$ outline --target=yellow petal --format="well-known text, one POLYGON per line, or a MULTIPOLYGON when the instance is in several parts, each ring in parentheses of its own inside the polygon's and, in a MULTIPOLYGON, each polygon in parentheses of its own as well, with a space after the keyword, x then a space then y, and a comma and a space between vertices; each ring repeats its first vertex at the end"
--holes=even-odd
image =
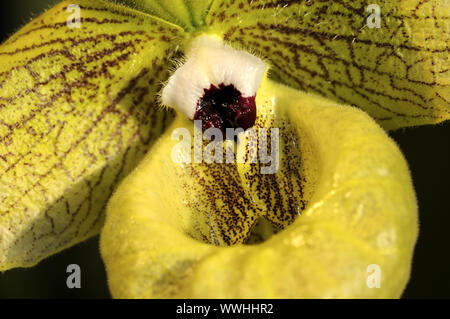
MULTIPOLYGON (((339 105, 322 98, 304 93, 264 80, 257 96, 258 118, 273 118, 280 127, 281 145, 285 145, 295 137, 302 158, 290 158, 294 153, 281 148, 280 171, 274 179, 287 178, 287 172, 304 179, 302 190, 310 189, 309 195, 300 196, 298 191, 289 193, 284 187, 255 188, 261 192, 279 191, 284 197, 295 196, 295 200, 282 213, 289 216, 302 198, 307 201, 301 215, 262 243, 247 245, 240 243, 229 246, 217 246, 213 236, 194 236, 209 230, 212 235, 221 234, 215 222, 245 211, 249 216, 272 215, 278 200, 277 196, 262 196, 257 204, 266 206, 266 211, 251 204, 252 185, 244 183, 253 166, 244 163, 234 165, 239 177, 232 173, 231 164, 177 164, 170 159, 172 151, 177 142, 171 139, 173 129, 193 125, 179 116, 137 168, 122 183, 108 205, 106 223, 101 235, 101 252, 107 268, 110 290, 115 298, 321 298, 326 297, 353 298, 399 297, 408 281, 413 250, 417 235, 417 207, 407 165, 396 145, 372 119, 357 109, 339 105), (375 265, 381 270, 381 288, 368 288, 371 265, 375 265), (300 160, 301 164, 284 171, 282 166, 293 160, 300 160)), ((242 230, 242 224, 231 224, 227 234, 242 230)), ((253 182, 264 183, 264 178, 259 173, 253 173, 253 182)))
POLYGON ((159 109, 154 98, 160 87, 160 82, 168 77, 168 65, 183 37, 182 29, 143 14, 100 1, 84 1, 64 1, 21 29, 0 47, 0 270, 21 266, 30 266, 50 255, 98 233, 103 222, 103 212, 107 201, 118 183, 133 168, 172 119, 173 115, 159 109), (66 10, 70 4, 79 4, 81 8, 81 28, 69 28, 66 23, 73 13, 66 10))
POLYGON ((348 105, 354 105, 366 111, 386 129, 393 129, 401 127, 437 123, 450 119, 450 58, 450 7, 446 1, 437 0, 425 1, 415 0, 385 1, 379 2, 380 14, 380 28, 368 28, 375 11, 367 10, 370 2, 364 1, 265 1, 226 0, 214 2, 206 19, 211 31, 223 35, 226 40, 267 57, 273 67, 272 77, 295 88, 314 93, 348 105))

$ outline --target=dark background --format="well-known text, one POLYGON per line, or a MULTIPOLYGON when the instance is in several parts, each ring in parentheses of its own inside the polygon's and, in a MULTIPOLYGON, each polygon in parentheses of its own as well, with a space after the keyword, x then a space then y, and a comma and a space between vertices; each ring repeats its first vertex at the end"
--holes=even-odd
MULTIPOLYGON (((409 163, 419 204, 420 224, 420 234, 414 257, 411 279, 403 296, 405 298, 450 298, 450 206, 449 202, 450 192, 450 121, 440 125, 403 129, 390 133, 391 137, 397 142, 409 163)), ((14 269, 0 274, 0 298, 110 298, 103 262, 100 258, 98 236, 45 260, 35 267, 28 269, 14 269), (82 288, 69 290, 66 285, 67 274, 66 269, 68 265, 73 263, 81 266, 82 288)), ((3 1, 1 11, 0 43, 5 40, 18 29, 55 0, 21 0, 17 1, 3 1)))

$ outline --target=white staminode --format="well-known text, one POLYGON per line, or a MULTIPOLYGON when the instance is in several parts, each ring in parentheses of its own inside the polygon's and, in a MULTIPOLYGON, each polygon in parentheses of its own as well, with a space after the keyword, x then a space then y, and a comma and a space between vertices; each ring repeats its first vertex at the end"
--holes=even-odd
POLYGON ((197 107, 197 103, 204 94, 204 89, 208 89, 213 85, 217 87, 221 84, 228 85, 233 85, 241 93, 243 97, 251 97, 255 95, 259 87, 266 68, 265 64, 262 60, 247 52, 236 50, 229 46, 224 44, 218 37, 204 35, 195 39, 192 43, 186 55, 186 61, 170 78, 162 93, 162 104, 172 107, 185 114, 189 119, 193 119, 197 107))

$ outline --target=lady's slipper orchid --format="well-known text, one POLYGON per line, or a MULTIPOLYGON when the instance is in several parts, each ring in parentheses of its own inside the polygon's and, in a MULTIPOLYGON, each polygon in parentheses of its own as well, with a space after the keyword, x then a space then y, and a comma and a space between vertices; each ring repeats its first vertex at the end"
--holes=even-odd
POLYGON ((417 207, 407 165, 397 147, 382 130, 416 125, 437 123, 449 119, 449 8, 438 1, 385 1, 380 4, 383 18, 381 28, 368 27, 365 1, 177 0, 170 4, 154 0, 79 0, 63 1, 18 31, 0 47, 0 270, 32 266, 44 258, 101 232, 101 252, 106 264, 111 292, 116 297, 222 297, 226 298, 315 297, 399 297, 408 281, 414 245, 417 237, 417 207), (200 142, 202 161, 182 162, 196 153, 196 146, 178 149, 172 132, 184 128, 192 142, 196 136, 195 118, 203 120, 201 129, 214 128, 223 133, 229 127, 249 129, 236 138, 200 142), (370 289, 367 284, 367 266, 376 265, 383 271, 381 289, 370 289), (243 154, 244 161, 216 163, 212 159, 222 147, 243 154), (265 145, 268 152, 279 150, 276 162, 252 161, 253 147, 265 145), (69 27, 72 6, 80 8, 79 27, 69 27), (279 128, 279 139, 271 140, 270 132, 279 128), (272 163, 277 168, 267 174, 262 171, 272 163))

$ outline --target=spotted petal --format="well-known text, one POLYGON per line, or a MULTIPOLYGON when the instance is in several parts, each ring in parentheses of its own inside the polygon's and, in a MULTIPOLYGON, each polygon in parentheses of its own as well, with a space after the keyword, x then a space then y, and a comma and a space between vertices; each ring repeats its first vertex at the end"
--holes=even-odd
POLYGON ((0 47, 0 270, 21 266, 30 266, 52 254, 98 233, 103 223, 105 206, 116 185, 130 172, 171 120, 174 115, 157 107, 156 96, 161 82, 168 77, 168 66, 183 36, 182 29, 155 18, 101 1, 64 1, 42 15, 20 30, 0 47), (72 13, 67 10, 68 5, 78 4, 81 9, 81 28, 69 28, 66 24, 72 13))
POLYGON ((206 20, 207 25, 230 42, 265 56, 273 67, 272 77, 276 80, 307 92, 318 94, 344 104, 356 106, 366 111, 386 129, 393 129, 401 127, 437 123, 450 119, 450 7, 447 1, 436 0, 426 1, 413 0, 377 1, 380 12, 380 28, 373 27, 371 15, 377 13, 370 8, 367 12, 370 2, 358 0, 309 1, 259 0, 218 0, 213 3, 206 20))

